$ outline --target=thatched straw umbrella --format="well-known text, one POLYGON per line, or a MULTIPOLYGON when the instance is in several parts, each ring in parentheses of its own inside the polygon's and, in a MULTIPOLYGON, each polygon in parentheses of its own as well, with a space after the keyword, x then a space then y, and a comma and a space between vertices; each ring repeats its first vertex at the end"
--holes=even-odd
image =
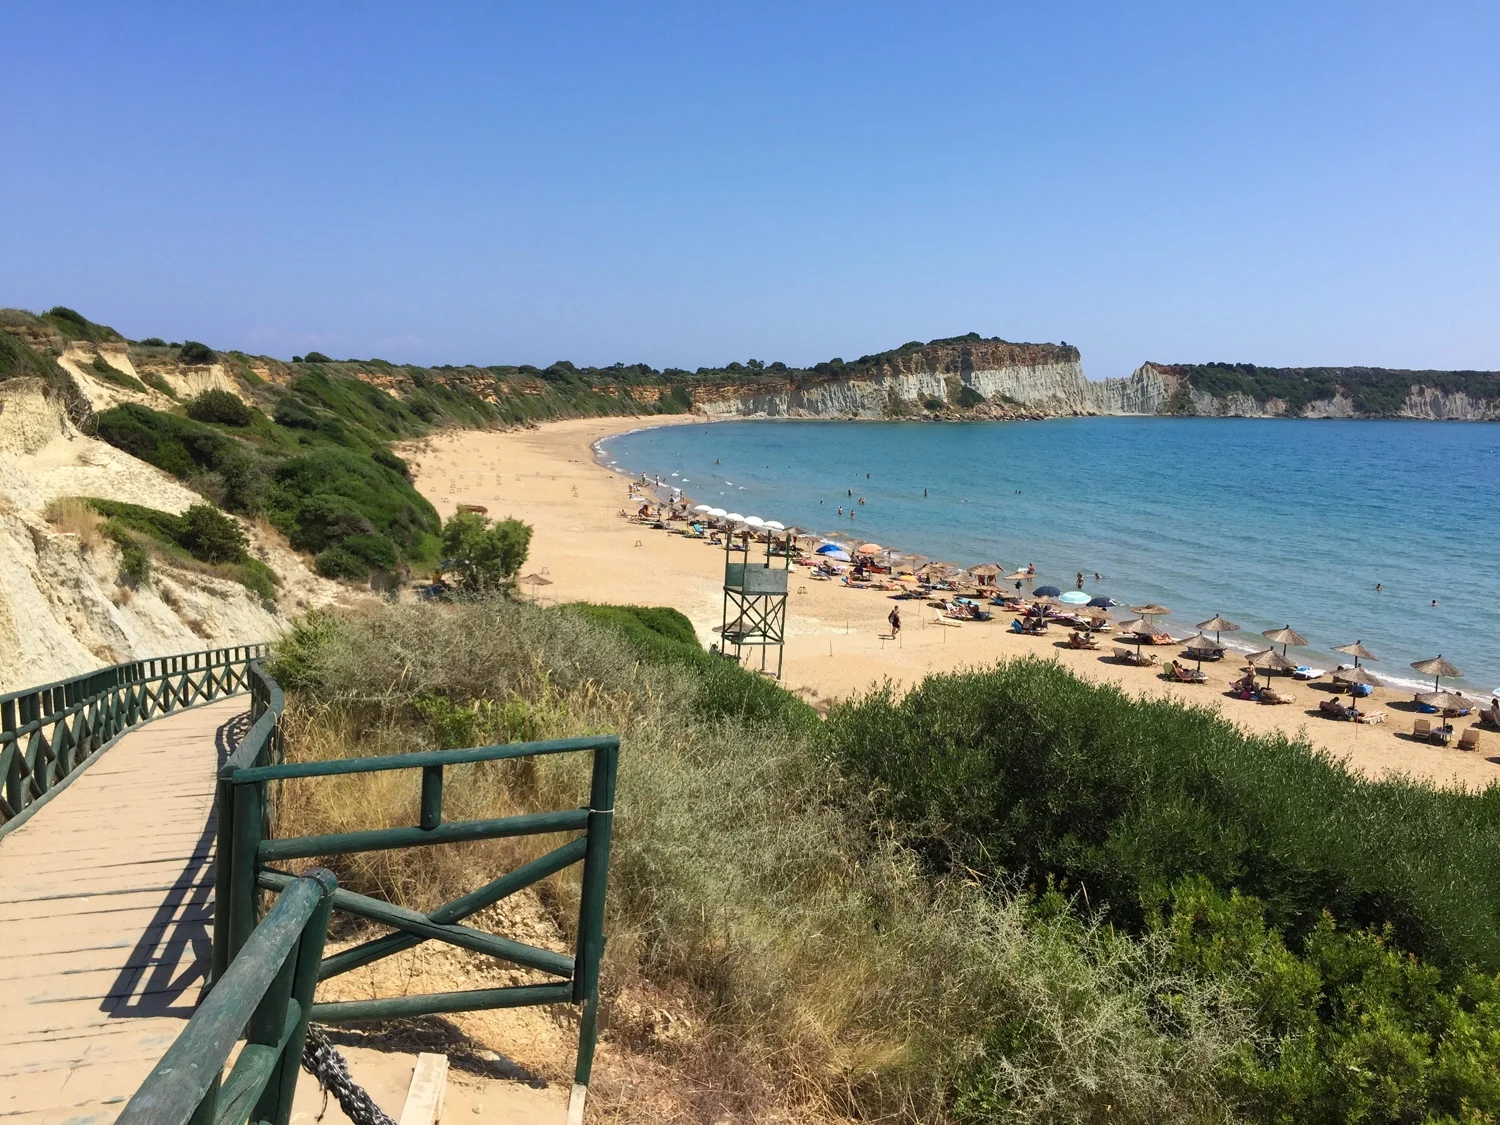
POLYGON ((1439 691, 1419 693, 1416 698, 1421 703, 1435 708, 1439 713, 1458 712, 1472 705, 1472 701, 1460 693, 1444 690, 1439 691))
POLYGON ((1205 622, 1198 623, 1197 627, 1200 631, 1210 629, 1215 630, 1215 641, 1220 640, 1220 632, 1225 631, 1238 631, 1240 626, 1220 615, 1216 615, 1205 622))
POLYGON ((1363 659, 1377 662, 1377 657, 1364 646, 1361 641, 1358 640, 1352 644, 1334 647, 1333 651, 1354 656, 1356 669, 1360 666, 1359 661, 1363 659))
POLYGON ((1137 646, 1137 660, 1141 659, 1141 649, 1144 642, 1142 638, 1143 634, 1148 635, 1154 632, 1155 628, 1153 623, 1143 618, 1136 618, 1120 623, 1117 628, 1120 632, 1132 634, 1135 638, 1137 646))
POLYGON ((1170 608, 1154 603, 1149 603, 1145 605, 1130 607, 1133 612, 1143 617, 1151 617, 1168 615, 1172 612, 1170 608))
POLYGON ((1356 685, 1366 686, 1372 688, 1383 686, 1382 682, 1365 668, 1356 666, 1352 669, 1345 670, 1335 674, 1335 681, 1347 684, 1352 698, 1356 695, 1355 689, 1356 685))
POLYGON ((1183 648, 1195 657, 1197 665, 1200 670, 1202 661, 1207 655, 1223 652, 1222 645, 1215 640, 1211 641, 1201 632, 1184 642, 1183 648))
POLYGON ((1289 673, 1296 670, 1297 665, 1283 654, 1276 652, 1274 648, 1254 653, 1247 658, 1251 668, 1263 672, 1268 676, 1266 686, 1270 687, 1270 674, 1274 671, 1289 673))
POLYGON ((1279 643, 1283 644, 1282 656, 1286 655, 1287 647, 1292 644, 1301 645, 1307 644, 1307 640, 1288 626, 1281 629, 1263 631, 1262 635, 1274 644, 1279 643))
POLYGON ((1441 677, 1457 678, 1463 675, 1462 671, 1450 662, 1446 661, 1441 655, 1434 658, 1410 663, 1412 668, 1424 674, 1434 674, 1434 691, 1439 690, 1439 682, 1441 677))

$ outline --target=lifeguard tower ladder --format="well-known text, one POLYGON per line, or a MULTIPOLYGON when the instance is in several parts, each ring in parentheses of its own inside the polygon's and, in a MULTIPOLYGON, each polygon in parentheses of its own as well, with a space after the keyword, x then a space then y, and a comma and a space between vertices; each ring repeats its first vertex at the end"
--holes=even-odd
POLYGON ((792 534, 788 533, 784 542, 779 542, 774 532, 768 533, 764 557, 758 561, 751 558, 754 542, 748 532, 726 534, 723 615, 721 627, 723 650, 727 655, 732 644, 734 658, 742 662, 744 648, 760 648, 760 671, 780 678, 782 674, 789 572, 793 548, 792 534), (769 670, 768 649, 776 649, 775 672, 769 670), (738 538, 744 552, 736 558, 735 543, 738 538), (781 566, 772 564, 779 557, 781 566))

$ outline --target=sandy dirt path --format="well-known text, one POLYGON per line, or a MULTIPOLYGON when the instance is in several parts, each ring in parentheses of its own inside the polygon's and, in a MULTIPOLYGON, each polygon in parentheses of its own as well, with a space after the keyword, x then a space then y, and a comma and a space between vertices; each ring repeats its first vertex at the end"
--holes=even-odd
MULTIPOLYGON (((1213 707, 1248 731, 1302 735, 1373 777, 1399 771, 1441 783, 1481 787, 1500 778, 1500 733, 1483 732, 1477 753, 1413 741, 1408 694, 1379 690, 1367 708, 1387 711, 1386 724, 1370 727, 1325 720, 1315 710, 1328 693, 1310 685, 1276 681, 1297 698, 1293 705, 1273 707, 1227 697, 1224 688, 1238 674, 1233 656, 1209 670, 1208 685, 1167 684, 1155 670, 1114 664, 1107 639, 1098 653, 1059 648, 1061 634, 1028 638, 1007 632, 1008 616, 950 627, 935 625, 936 612, 917 601, 900 602, 904 626, 898 643, 884 638, 891 604, 888 595, 809 580, 801 569, 792 575, 784 683, 813 702, 841 699, 886 681, 907 686, 927 675, 1025 654, 1053 657, 1084 678, 1117 684, 1142 696, 1164 696, 1213 707)), ((521 518, 535 527, 526 573, 544 576, 549 585, 523 585, 521 592, 549 604, 575 600, 674 607, 690 617, 706 645, 721 620, 723 551, 629 522, 620 515, 628 507, 626 478, 594 462, 592 441, 642 426, 702 421, 701 417, 570 420, 508 432, 457 431, 402 451, 412 461, 418 487, 446 518, 461 503, 485 505, 490 516, 521 518)), ((1161 648, 1163 661, 1178 650, 1161 648)))

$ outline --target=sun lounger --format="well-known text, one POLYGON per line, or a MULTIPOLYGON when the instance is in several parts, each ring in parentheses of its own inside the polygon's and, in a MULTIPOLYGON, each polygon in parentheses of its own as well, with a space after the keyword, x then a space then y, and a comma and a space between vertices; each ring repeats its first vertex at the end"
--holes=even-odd
POLYGON ((1207 678, 1205 673, 1200 670, 1188 668, 1174 660, 1167 667, 1166 671, 1173 680, 1180 683, 1198 684, 1205 683, 1207 678))
POLYGON ((1479 732, 1476 727, 1470 726, 1463 733, 1458 744, 1458 749, 1465 750, 1477 750, 1479 745, 1479 732))
POLYGON ((1412 737, 1420 739, 1430 739, 1432 732, 1432 726, 1430 720, 1424 719, 1416 719, 1413 724, 1412 737))
POLYGON ((1304 681, 1316 680, 1326 674, 1325 670, 1310 667, 1305 665, 1297 667, 1293 674, 1296 679, 1304 681))
POLYGON ((1288 693, 1284 693, 1272 688, 1265 688, 1260 691, 1259 702, 1266 704, 1290 704, 1295 702, 1295 697, 1288 693))
POLYGON ((1355 721, 1364 724, 1371 725, 1383 723, 1387 718, 1387 713, 1383 711, 1376 711, 1372 712, 1357 712, 1355 716, 1355 721))
POLYGON ((1098 642, 1086 635, 1078 632, 1072 632, 1069 637, 1067 643, 1070 648, 1084 650, 1097 650, 1099 646, 1098 642))

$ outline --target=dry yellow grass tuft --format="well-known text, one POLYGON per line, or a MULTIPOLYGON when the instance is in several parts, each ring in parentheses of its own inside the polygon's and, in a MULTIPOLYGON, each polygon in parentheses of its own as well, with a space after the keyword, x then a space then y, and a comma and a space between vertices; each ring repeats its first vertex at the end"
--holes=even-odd
POLYGON ((45 514, 47 521, 60 532, 77 536, 81 548, 85 551, 94 551, 107 540, 102 528, 104 520, 86 501, 78 498, 66 497, 53 500, 48 504, 45 514))

